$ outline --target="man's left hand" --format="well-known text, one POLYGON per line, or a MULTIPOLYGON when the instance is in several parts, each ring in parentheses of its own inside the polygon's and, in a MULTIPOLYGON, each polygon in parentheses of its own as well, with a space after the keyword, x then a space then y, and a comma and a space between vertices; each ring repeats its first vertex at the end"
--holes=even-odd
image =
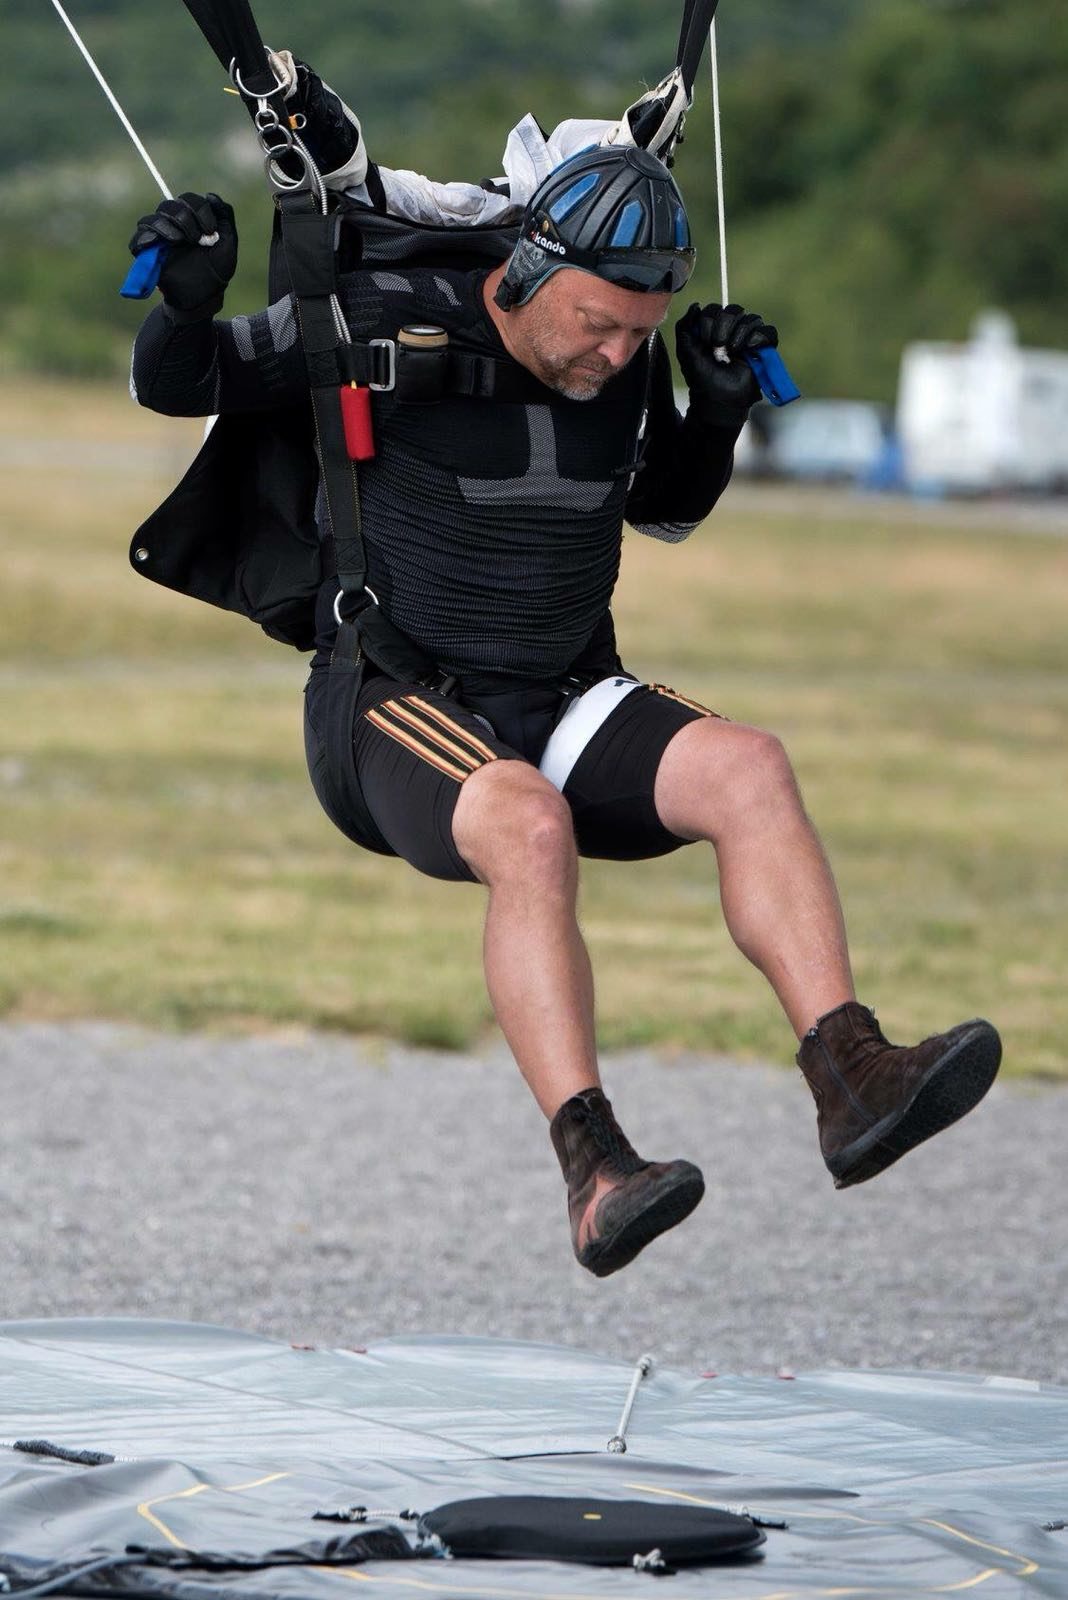
POLYGON ((291 113, 302 119, 297 131, 330 188, 358 187, 366 177, 368 162, 359 121, 355 114, 309 65, 287 51, 271 53, 271 63, 284 89, 284 96, 291 113))
POLYGON ((753 404, 761 398, 759 385, 745 358, 745 353, 778 346, 778 331, 754 313, 747 313, 739 304, 700 306, 694 302, 676 325, 676 349, 678 362, 690 392, 691 405, 702 421, 717 427, 738 427, 745 421, 753 404))

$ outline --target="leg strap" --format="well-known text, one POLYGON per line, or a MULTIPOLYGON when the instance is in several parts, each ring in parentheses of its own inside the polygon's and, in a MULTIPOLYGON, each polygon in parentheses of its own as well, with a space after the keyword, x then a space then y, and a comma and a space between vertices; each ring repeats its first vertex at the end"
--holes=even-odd
POLYGON ((356 775, 353 740, 356 707, 364 676, 365 661, 356 629, 351 623, 341 622, 331 658, 326 695, 326 724, 324 732, 327 775, 335 806, 343 814, 363 815, 366 810, 356 775))

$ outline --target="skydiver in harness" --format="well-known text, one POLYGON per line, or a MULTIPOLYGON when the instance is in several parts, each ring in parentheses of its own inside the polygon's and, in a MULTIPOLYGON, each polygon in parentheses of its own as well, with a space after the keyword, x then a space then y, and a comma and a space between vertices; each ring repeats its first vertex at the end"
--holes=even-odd
MULTIPOLYGON (((562 125, 547 139, 529 118, 514 131, 504 160, 510 187, 443 184, 369 165, 354 117, 308 68, 290 62, 304 135, 327 179, 362 203, 417 220, 497 221, 525 198, 518 241, 507 260, 462 270, 398 263, 357 268, 338 281, 350 336, 367 346, 411 328, 441 332, 466 364, 491 362, 499 385, 490 401, 469 390, 407 400, 394 389, 375 396, 375 455, 359 470, 368 595, 437 669, 411 682, 339 647, 338 577, 323 579, 306 701, 306 747, 312 783, 327 815, 354 843, 446 880, 481 882, 488 890, 484 960, 492 1006, 521 1071, 545 1116, 567 1186, 572 1242, 579 1263, 600 1277, 616 1271, 700 1202, 704 1178, 689 1160, 644 1161, 623 1134, 599 1083, 591 967, 575 914, 579 857, 643 860, 704 840, 715 850, 724 918, 736 945, 766 976, 801 1044, 796 1058, 816 1100, 821 1151, 838 1188, 866 1181, 974 1107, 995 1078, 1001 1042, 989 1022, 972 1020, 908 1048, 887 1043, 871 1010, 856 1001, 837 889, 782 745, 772 734, 731 721, 667 686, 639 682, 618 657, 610 608, 625 521, 642 533, 675 544, 710 513, 730 478, 734 443, 759 392, 745 354, 777 344, 776 330, 738 306, 691 306, 675 327, 676 356, 690 393, 686 416, 677 415, 662 325, 695 257, 682 197, 664 162, 683 108, 669 79, 616 124, 562 125)), ((167 241, 162 300, 136 338, 132 379, 139 403, 171 415, 263 412, 300 402, 308 382, 290 296, 254 316, 214 322, 237 257, 233 213, 219 198, 188 195, 142 220, 132 244, 167 241)))

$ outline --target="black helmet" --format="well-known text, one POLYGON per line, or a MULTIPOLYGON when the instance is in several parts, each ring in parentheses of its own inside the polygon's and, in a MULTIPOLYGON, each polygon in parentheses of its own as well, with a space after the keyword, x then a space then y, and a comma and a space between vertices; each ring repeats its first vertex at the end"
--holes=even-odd
POLYGON ((696 260, 682 197, 666 166, 642 149, 628 146, 588 149, 560 164, 538 188, 526 206, 519 239, 495 298, 503 310, 525 303, 555 271, 572 266, 634 291, 675 293, 686 284, 696 260))

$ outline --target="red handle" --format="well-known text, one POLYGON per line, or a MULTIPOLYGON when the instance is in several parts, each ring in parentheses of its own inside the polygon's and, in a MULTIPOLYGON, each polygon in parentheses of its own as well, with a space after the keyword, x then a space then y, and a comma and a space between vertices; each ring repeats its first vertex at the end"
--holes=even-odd
POLYGON ((362 461, 373 459, 375 455, 370 388, 344 384, 339 391, 347 451, 351 460, 362 461))

